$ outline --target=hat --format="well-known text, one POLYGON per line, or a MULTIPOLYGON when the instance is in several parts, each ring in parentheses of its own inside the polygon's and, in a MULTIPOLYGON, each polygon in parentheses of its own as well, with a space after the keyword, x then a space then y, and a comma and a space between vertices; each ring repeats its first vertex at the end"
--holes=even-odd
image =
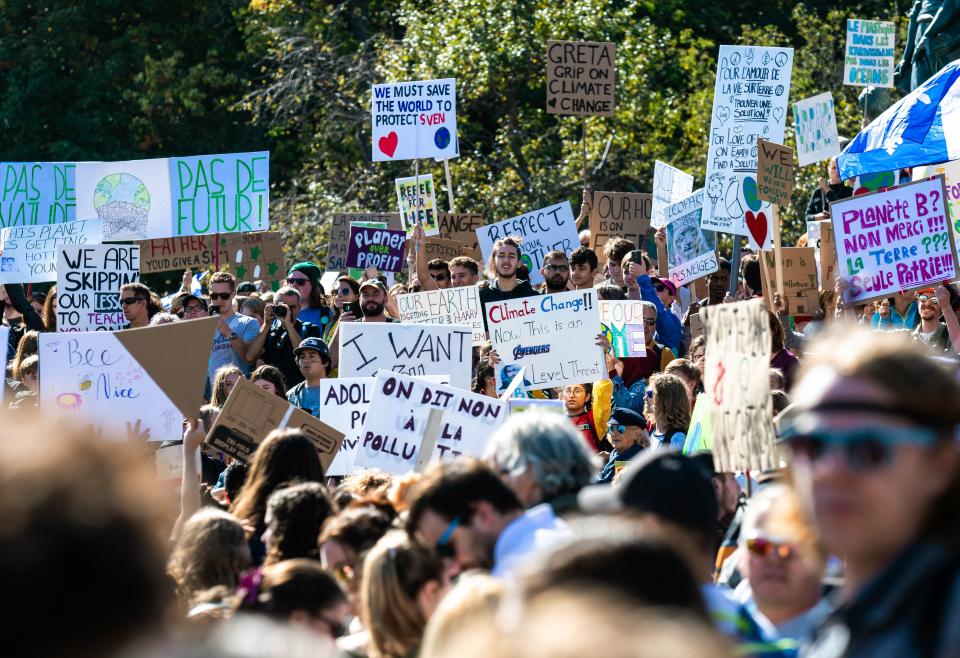
POLYGON ((670 291, 673 296, 677 296, 677 287, 671 280, 657 277, 651 277, 651 281, 654 285, 659 284, 663 285, 670 291))
POLYGON ((246 281, 240 283, 237 287, 237 294, 252 293, 257 292, 257 287, 255 283, 246 281))
POLYGON ((200 302, 205 310, 208 310, 209 306, 208 302, 204 297, 188 292, 183 292, 178 294, 171 299, 170 308, 171 312, 178 313, 182 310, 186 303, 191 300, 195 300, 200 302))
POLYGON ((325 292, 320 284, 321 271, 318 265, 308 261, 295 264, 290 268, 289 272, 297 271, 306 275, 310 280, 312 287, 320 289, 321 294, 325 294, 325 292))
POLYGON ((718 505, 710 474, 695 460, 675 450, 663 449, 648 449, 635 458, 624 470, 618 485, 596 485, 584 488, 578 496, 579 506, 584 513, 604 513, 624 510, 649 513, 689 529, 710 532, 715 530, 718 520, 718 505))
POLYGON ((377 288, 386 294, 388 292, 386 287, 383 282, 378 279, 368 279, 360 284, 359 288, 362 292, 362 288, 372 286, 377 288))
POLYGON ((293 350, 295 356, 300 356, 305 350, 312 350, 317 352, 323 357, 329 358, 329 350, 327 345, 322 339, 315 337, 309 337, 302 340, 299 346, 293 350))
POLYGON ((612 410, 609 419, 627 427, 640 427, 647 430, 647 421, 642 415, 631 409, 623 407, 617 407, 612 410))

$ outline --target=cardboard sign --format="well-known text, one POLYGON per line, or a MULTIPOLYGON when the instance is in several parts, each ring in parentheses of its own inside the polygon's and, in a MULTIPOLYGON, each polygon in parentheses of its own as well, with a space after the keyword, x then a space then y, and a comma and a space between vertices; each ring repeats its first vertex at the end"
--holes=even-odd
POLYGON ((139 242, 141 253, 141 273, 146 274, 169 271, 182 271, 186 269, 201 270, 214 267, 216 262, 215 247, 216 236, 187 236, 183 237, 148 240, 139 242))
POLYGON ((703 322, 698 313, 689 315, 691 334, 691 339, 695 339, 704 334, 703 322))
POLYGON ((645 241, 647 233, 651 225, 652 195, 644 193, 594 192, 589 224, 591 235, 591 248, 596 252, 600 263, 605 262, 603 247, 610 238, 615 236, 626 238, 641 248, 645 241))
POLYGON ((705 186, 706 198, 701 228, 748 236, 756 246, 772 243, 772 214, 769 207, 757 197, 757 139, 761 137, 782 144, 791 77, 793 58, 793 48, 720 45, 711 121, 705 186))
POLYGON ((913 180, 915 181, 943 174, 946 191, 947 206, 949 221, 953 229, 955 243, 960 235, 960 159, 949 162, 933 165, 914 167, 912 171, 913 180))
POLYGON ((560 250, 568 255, 579 246, 579 237, 569 201, 563 202, 478 228, 476 233, 484 261, 488 261, 491 255, 494 242, 499 239, 511 236, 521 239, 521 261, 530 271, 530 283, 534 286, 544 282, 541 272, 544 256, 552 250, 560 250))
POLYGON ((205 376, 218 320, 213 317, 117 332, 41 333, 39 338, 40 370, 40 410, 45 416, 56 413, 66 414, 65 421, 75 425, 91 425, 123 439, 127 436, 127 426, 140 421, 141 430, 150 430, 149 441, 181 440, 182 436, 182 418, 196 418, 203 400, 205 376))
POLYGON ((757 196, 762 200, 781 207, 788 206, 792 192, 794 171, 793 162, 793 150, 788 147, 759 138, 758 143, 757 196))
POLYGON ((566 41, 548 40, 546 53, 547 65, 547 110, 548 114, 591 116, 613 116, 615 104, 615 63, 616 47, 614 43, 604 42, 566 41))
POLYGON ((127 283, 140 282, 140 246, 119 245, 64 246, 58 250, 57 278, 57 331, 64 332, 89 331, 113 331, 121 329, 128 324, 120 303, 120 288, 127 283))
POLYGON ((75 245, 91 245, 100 244, 102 240, 102 225, 100 220, 78 220, 70 222, 50 225, 45 224, 18 226, 0 229, 0 283, 22 283, 53 282, 57 281, 57 268, 58 250, 64 246, 75 245))
POLYGON ((770 366, 771 335, 767 313, 760 299, 742 302, 706 306, 701 311, 706 331, 705 392, 708 400, 700 399, 696 407, 707 401, 712 405, 713 452, 715 468, 719 473, 749 470, 756 472, 778 468, 774 436, 769 378, 766 374, 770 366))
POLYGON ((630 300, 598 300, 598 306, 601 331, 609 341, 617 358, 634 357, 642 357, 646 355, 646 342, 644 328, 643 305, 640 301, 630 300))
POLYGON ((373 85, 371 101, 372 119, 372 158, 374 162, 434 158, 442 160, 458 156, 455 78, 379 84, 373 85))
POLYGON ((269 152, 238 153, 112 162, 78 163, 76 173, 77 216, 98 217, 103 221, 104 241, 115 241, 265 230, 269 227, 269 152))
POLYGON ((837 256, 832 220, 824 220, 819 222, 820 228, 820 241, 819 268, 821 284, 821 290, 834 291, 836 286, 837 268, 837 256))
POLYGON ((895 46, 896 25, 892 22, 856 19, 847 19, 846 45, 844 61, 844 85, 894 88, 895 46))
MULTIPOLYGON (((783 269, 783 282, 784 288, 781 292, 787 300, 790 315, 814 315, 819 309, 819 292, 815 251, 813 247, 781 248, 783 269)), ((767 269, 761 268, 761 273, 764 297, 770 310, 775 312, 772 293, 776 291, 775 262, 775 252, 763 252, 761 257, 766 259, 767 269), (773 280, 769 280, 768 273, 773 280)))
POLYGON ((668 164, 656 160, 654 172, 651 211, 651 227, 658 228, 665 225, 664 211, 667 206, 688 197, 693 191, 693 176, 668 164))
POLYGON ((462 455, 481 457, 488 437, 507 418, 506 403, 495 398, 472 393, 410 376, 382 371, 377 376, 371 406, 378 411, 374 414, 367 414, 354 464, 359 467, 375 468, 397 475, 408 473, 416 466, 421 448, 429 437, 434 445, 429 461, 449 461, 462 455), (430 413, 435 410, 441 413, 435 436, 428 437, 430 413))
POLYGON ((915 290, 956 278, 954 236, 947 217, 945 188, 942 175, 934 178, 905 184, 895 188, 834 201, 831 206, 839 275, 850 283, 843 302, 855 303, 891 296, 901 291, 915 290))
POLYGON ((719 265, 715 249, 715 234, 703 232, 700 227, 704 196, 704 190, 700 189, 685 199, 666 207, 665 213, 669 278, 679 287, 718 271, 719 265))
POLYGON ((325 265, 326 271, 344 271, 348 268, 345 263, 349 244, 351 223, 386 223, 389 229, 402 230, 402 225, 399 213, 334 213, 331 219, 330 236, 325 265))
POLYGON ((484 225, 483 215, 479 213, 438 213, 438 237, 467 244, 478 254, 480 253, 477 238, 476 230, 484 225))
POLYGON ((348 267, 362 269, 373 266, 384 272, 400 272, 404 261, 405 237, 404 231, 392 231, 388 229, 370 228, 351 226, 350 241, 346 263, 348 267))
POLYGON ((412 237, 414 229, 418 223, 422 224, 425 236, 434 236, 439 234, 435 209, 435 191, 432 174, 423 174, 419 176, 395 179, 396 192, 400 214, 407 237, 412 237))
POLYGON ((446 325, 470 325, 473 331, 472 342, 474 346, 482 345, 486 339, 482 315, 482 308, 477 285, 434 290, 398 295, 396 299, 401 321, 407 323, 446 325))
POLYGON ((418 324, 361 322, 341 323, 339 328, 340 348, 340 360, 339 373, 340 377, 355 377, 374 376, 379 369, 416 376, 431 375, 449 375, 452 386, 469 390, 472 376, 472 327, 464 325, 447 326, 418 324))
POLYGON ((833 157, 840 153, 839 139, 836 121, 834 103, 831 92, 827 92, 793 103, 794 127, 795 125, 798 162, 801 167, 833 157))
MULTIPOLYGON (((424 240, 423 245, 425 259, 428 261, 439 258, 448 262, 454 258, 461 256, 467 256, 478 260, 482 257, 478 250, 463 242, 444 239, 436 237, 429 237, 424 240)), ((412 249, 413 240, 407 240, 407 250, 412 249)))
POLYGON ((61 162, 0 162, 0 228, 20 226, 32 226, 70 222, 76 219, 75 163, 61 162))
POLYGON ((239 378, 206 438, 207 445, 245 463, 249 463, 254 452, 271 431, 285 428, 294 429, 306 435, 315 444, 325 473, 338 451, 344 435, 312 415, 294 406, 282 398, 257 386, 245 378, 239 378))
POLYGON ((497 392, 501 393, 516 375, 520 368, 526 368, 526 377, 522 383, 526 391, 592 382, 606 378, 605 359, 601 347, 594 345, 600 326, 595 293, 592 289, 521 298, 488 304, 485 309, 493 348, 499 353, 501 361, 497 368, 497 392))

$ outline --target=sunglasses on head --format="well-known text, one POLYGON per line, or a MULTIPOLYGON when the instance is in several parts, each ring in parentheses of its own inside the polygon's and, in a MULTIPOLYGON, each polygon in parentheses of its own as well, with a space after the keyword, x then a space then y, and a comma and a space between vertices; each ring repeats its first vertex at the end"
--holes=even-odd
POLYGON ((791 545, 784 543, 778 543, 767 539, 759 538, 752 538, 747 540, 746 545, 747 549, 751 554, 762 557, 766 557, 775 554, 782 560, 788 560, 794 553, 794 549, 791 545))
POLYGON ((932 429, 920 427, 906 428, 861 428, 850 430, 828 430, 794 434, 786 432, 782 439, 790 449, 794 459, 813 463, 834 452, 838 452, 842 454, 847 464, 852 470, 865 473, 879 469, 889 464, 892 460, 896 447, 900 445, 933 445, 937 439, 937 435, 932 429))
POLYGON ((450 543, 453 533, 461 522, 461 517, 457 516, 452 520, 436 543, 435 547, 435 551, 440 558, 452 558, 455 556, 455 549, 450 543))
POLYGON ((144 300, 144 298, 138 297, 126 297, 120 299, 120 305, 132 305, 136 303, 144 300))
POLYGON ((210 292, 209 296, 211 300, 227 300, 231 298, 231 293, 216 293, 210 292))
POLYGON ((286 280, 287 283, 291 285, 304 285, 310 281, 308 278, 294 277, 288 277, 286 280))

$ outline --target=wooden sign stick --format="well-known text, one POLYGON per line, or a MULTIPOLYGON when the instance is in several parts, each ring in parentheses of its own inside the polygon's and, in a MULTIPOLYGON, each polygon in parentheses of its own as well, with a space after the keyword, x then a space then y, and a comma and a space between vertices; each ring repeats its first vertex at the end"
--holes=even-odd
POLYGON ((771 211, 773 227, 774 242, 775 264, 777 290, 786 302, 786 294, 784 290, 783 274, 782 251, 779 215, 779 208, 775 204, 771 204, 771 211))
POLYGON ((587 136, 586 117, 584 117, 582 123, 582 167, 583 189, 588 189, 587 174, 587 136))
POLYGON ((445 174, 447 188, 449 211, 452 215, 456 213, 454 199, 454 195, 450 170, 449 165, 449 160, 445 159, 443 162, 445 174))

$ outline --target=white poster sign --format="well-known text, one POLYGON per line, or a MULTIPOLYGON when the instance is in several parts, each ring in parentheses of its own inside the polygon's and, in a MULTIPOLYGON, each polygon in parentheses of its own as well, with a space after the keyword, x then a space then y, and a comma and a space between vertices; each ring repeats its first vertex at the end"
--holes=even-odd
POLYGON ((110 331, 122 329, 128 323, 122 310, 120 288, 127 283, 140 282, 140 247, 136 245, 109 245, 67 246, 59 249, 57 265, 57 331, 65 332, 101 330, 110 331))
POLYGON ((895 49, 895 39, 896 27, 893 22, 856 19, 847 19, 847 28, 843 84, 853 86, 894 87, 895 49))
POLYGON ((372 87, 372 158, 374 162, 432 158, 442 160, 458 156, 455 78, 378 84, 372 87))
POLYGON ((685 199, 670 205, 665 209, 669 278, 679 287, 717 271, 719 266, 715 249, 715 238, 713 232, 705 232, 700 228, 705 190, 701 189, 685 199))
POLYGON ((477 346, 482 345, 486 338, 482 315, 482 307, 479 297, 478 285, 434 290, 398 295, 396 299, 401 321, 407 323, 449 325, 470 325, 473 330, 472 345, 477 346))
POLYGON ((667 206, 689 196, 693 191, 693 176, 668 164, 657 160, 655 164, 653 183, 652 208, 651 227, 658 228, 665 225, 664 211, 667 206))
POLYGON ((794 124, 796 131, 796 141, 798 162, 799 166, 806 166, 835 156, 840 153, 839 139, 832 92, 827 92, 793 103, 794 124))
POLYGON ((70 222, 76 219, 75 173, 76 163, 68 162, 0 162, 0 228, 70 222))
POLYGON ((24 283, 53 282, 57 281, 57 261, 59 248, 69 245, 94 245, 102 242, 102 225, 100 220, 78 220, 66 223, 17 226, 0 229, 0 283, 24 283))

